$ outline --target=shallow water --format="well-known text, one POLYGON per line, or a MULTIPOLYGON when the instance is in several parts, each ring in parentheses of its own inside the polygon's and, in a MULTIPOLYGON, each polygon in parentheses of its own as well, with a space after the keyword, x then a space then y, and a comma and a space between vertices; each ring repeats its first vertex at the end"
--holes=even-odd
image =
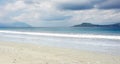
POLYGON ((20 42, 25 43, 32 43, 41 45, 52 46, 66 48, 78 49, 83 50, 87 50, 92 51, 105 53, 112 54, 118 54, 119 56, 120 52, 120 41, 119 37, 120 33, 120 30, 116 28, 117 29, 115 29, 106 28, 106 31, 104 27, 104 29, 100 28, 97 30, 95 27, 94 29, 92 28, 87 30, 87 28, 83 29, 85 28, 57 28, 59 29, 55 28, 56 29, 50 28, 17 28, 19 29, 15 28, 4 28, 3 30, 3 27, 0 31, 3 31, 1 32, 0 33, 0 41, 7 42, 17 42, 22 43, 20 42), (97 37, 102 37, 97 35, 108 36, 112 39, 110 39, 105 37, 103 38, 99 38, 97 37), (81 38, 72 37, 73 36, 75 35, 79 35, 77 36, 81 38), (68 36, 69 37, 64 37, 64 35, 68 36), (85 37, 81 37, 82 34, 85 37), (93 36, 97 36, 95 37, 91 37, 91 35, 93 36), (111 37, 113 37, 114 36, 113 40, 111 37), (57 35, 57 36, 55 35, 56 33, 57 35), (114 37, 118 36, 117 37, 117 38, 114 37), (87 38, 88 36, 90 38, 87 38), (16 33, 17 32, 19 33, 16 33), (71 35, 71 38, 70 36, 71 35), (86 36, 87 34, 87 37, 86 36))

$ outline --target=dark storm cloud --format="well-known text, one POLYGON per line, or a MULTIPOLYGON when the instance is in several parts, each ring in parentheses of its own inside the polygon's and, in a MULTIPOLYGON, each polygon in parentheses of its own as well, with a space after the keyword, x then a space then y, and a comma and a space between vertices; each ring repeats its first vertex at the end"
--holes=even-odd
POLYGON ((87 9, 88 10, 89 9, 97 8, 97 9, 120 9, 120 0, 89 0, 83 3, 79 1, 77 2, 77 0, 76 0, 76 2, 65 2, 65 3, 62 3, 58 5, 58 8, 63 10, 86 10, 87 9), (77 2, 77 3, 76 3, 77 2))
POLYGON ((98 8, 101 9, 120 9, 120 0, 108 0, 102 3, 98 4, 98 8))
POLYGON ((67 4, 62 4, 58 6, 60 9, 69 10, 81 10, 90 9, 94 7, 92 6, 94 5, 90 4, 85 5, 87 4, 81 4, 69 3, 65 3, 67 4))
MULTIPOLYGON (((94 8, 94 6, 96 3, 100 3, 103 2, 103 0, 85 0, 83 1, 81 0, 80 2, 79 0, 75 0, 75 1, 68 1, 68 2, 60 3, 60 4, 58 4, 58 8, 63 9, 63 10, 87 10, 87 9, 91 9, 94 8)), ((105 0, 104 0, 105 1, 105 0)))

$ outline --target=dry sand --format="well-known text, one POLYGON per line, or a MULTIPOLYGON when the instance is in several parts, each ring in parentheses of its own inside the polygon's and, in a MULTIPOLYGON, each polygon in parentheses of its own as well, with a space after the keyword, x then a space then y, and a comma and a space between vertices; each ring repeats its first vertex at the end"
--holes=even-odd
POLYGON ((54 47, 42 46, 30 44, 26 44, 14 43, 0 43, 0 64, 120 64, 120 56, 115 56, 101 53, 97 53, 85 51, 75 50, 60 48, 54 47))

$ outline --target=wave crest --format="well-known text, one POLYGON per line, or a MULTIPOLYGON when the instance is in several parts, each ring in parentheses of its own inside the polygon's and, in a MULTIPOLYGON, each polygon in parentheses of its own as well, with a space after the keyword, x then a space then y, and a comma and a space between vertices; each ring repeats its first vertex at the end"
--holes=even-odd
POLYGON ((53 33, 46 33, 32 32, 28 32, 14 31, 4 31, 0 30, 0 33, 4 33, 17 34, 30 35, 44 36, 48 36, 57 37, 61 37, 74 38, 86 38, 95 39, 93 38, 98 39, 113 39, 120 40, 120 36, 116 36, 106 35, 94 35, 90 34, 92 35, 88 34, 67 34, 53 33))

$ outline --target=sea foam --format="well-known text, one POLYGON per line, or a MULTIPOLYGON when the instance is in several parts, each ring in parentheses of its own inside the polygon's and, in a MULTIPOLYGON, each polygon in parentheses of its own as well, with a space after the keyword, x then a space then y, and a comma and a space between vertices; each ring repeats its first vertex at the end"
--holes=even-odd
POLYGON ((111 35, 113 36, 109 35, 99 35, 85 34, 68 34, 54 33, 48 33, 34 32, 29 32, 15 31, 10 31, 4 30, 0 30, 0 33, 12 34, 16 34, 29 35, 42 36, 46 36, 59 37, 73 38, 86 38, 95 39, 93 38, 98 39, 111 39, 120 40, 120 36, 115 36, 111 35))

